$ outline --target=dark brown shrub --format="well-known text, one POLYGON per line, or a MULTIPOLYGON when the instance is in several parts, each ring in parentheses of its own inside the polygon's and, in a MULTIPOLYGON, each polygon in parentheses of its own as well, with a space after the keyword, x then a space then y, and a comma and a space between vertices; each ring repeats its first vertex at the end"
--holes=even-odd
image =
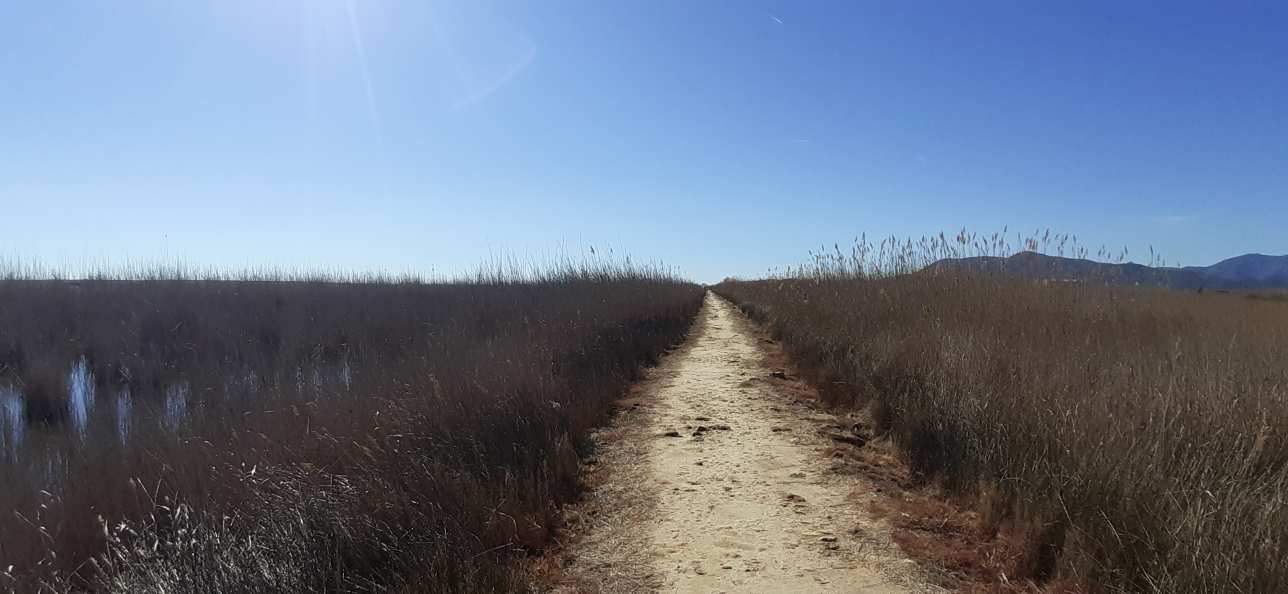
POLYGON ((22 390, 23 394, 23 419, 28 426, 43 429, 53 429, 64 425, 69 417, 66 380, 53 370, 42 369, 28 374, 22 390))

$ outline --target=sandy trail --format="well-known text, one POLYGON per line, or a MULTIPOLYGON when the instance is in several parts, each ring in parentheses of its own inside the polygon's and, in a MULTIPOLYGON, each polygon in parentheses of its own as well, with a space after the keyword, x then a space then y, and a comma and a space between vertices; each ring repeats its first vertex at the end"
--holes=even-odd
POLYGON ((864 511, 862 479, 830 472, 825 449, 836 444, 821 432, 837 421, 802 402, 803 384, 788 377, 776 377, 767 365, 768 350, 750 323, 727 302, 710 294, 689 341, 650 373, 614 426, 599 437, 603 445, 592 480, 600 481, 584 503, 569 510, 570 538, 559 592, 812 592, 893 593, 934 591, 889 540, 888 527, 864 511))

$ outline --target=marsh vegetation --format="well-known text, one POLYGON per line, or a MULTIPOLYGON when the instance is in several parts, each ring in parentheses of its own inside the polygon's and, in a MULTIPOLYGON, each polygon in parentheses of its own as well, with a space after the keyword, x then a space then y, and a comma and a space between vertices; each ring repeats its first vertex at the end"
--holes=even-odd
POLYGON ((1280 592, 1288 589, 1288 375, 1288 309, 1280 301, 1089 282, 1032 282, 977 272, 923 269, 939 259, 1006 251, 1005 239, 962 236, 856 246, 851 252, 820 252, 810 264, 765 281, 724 281, 716 290, 768 325, 833 405, 870 407, 880 429, 899 445, 917 477, 971 502, 977 513, 976 536, 998 542, 996 568, 1014 585, 1072 584, 1096 592, 1280 592))
POLYGON ((426 283, 414 279, 329 277, 179 278, 172 274, 134 274, 132 279, 38 280, 15 274, 0 282, 0 475, 0 555, 0 587, 20 591, 219 592, 414 591, 467 592, 514 590, 522 585, 509 561, 547 545, 558 505, 578 492, 578 447, 641 368, 683 337, 701 303, 702 290, 659 268, 593 263, 537 273, 486 272, 464 282, 426 283))

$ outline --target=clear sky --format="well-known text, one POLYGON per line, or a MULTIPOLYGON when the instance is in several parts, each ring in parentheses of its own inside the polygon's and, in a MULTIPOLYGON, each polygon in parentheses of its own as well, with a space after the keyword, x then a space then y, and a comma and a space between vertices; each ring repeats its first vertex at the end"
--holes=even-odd
POLYGON ((1084 244, 1129 245, 1138 257, 1152 245, 1170 261, 1203 265, 1241 252, 1288 253, 1288 3, 1280 2, 711 2, 707 1, 445 2, 378 0, 212 0, 99 2, 44 0, 0 5, 0 253, 53 263, 169 259, 219 266, 259 265, 456 271, 499 253, 536 254, 606 248, 668 263, 702 281, 803 261, 809 249, 859 235, 918 235, 963 227, 979 230, 1050 228, 1077 234, 1084 244))

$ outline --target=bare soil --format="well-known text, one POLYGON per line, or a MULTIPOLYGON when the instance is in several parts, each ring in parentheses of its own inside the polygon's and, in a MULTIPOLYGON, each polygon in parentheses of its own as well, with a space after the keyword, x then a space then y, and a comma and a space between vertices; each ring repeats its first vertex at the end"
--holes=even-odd
POLYGON ((890 525, 867 510, 882 488, 857 475, 835 472, 831 460, 837 448, 862 447, 863 437, 853 434, 845 421, 811 406, 811 389, 781 366, 781 354, 730 303, 710 294, 687 343, 664 360, 625 402, 615 425, 596 436, 600 448, 588 476, 593 488, 585 501, 568 509, 563 549, 545 571, 556 592, 694 592, 893 593, 941 591, 892 543, 890 525))

